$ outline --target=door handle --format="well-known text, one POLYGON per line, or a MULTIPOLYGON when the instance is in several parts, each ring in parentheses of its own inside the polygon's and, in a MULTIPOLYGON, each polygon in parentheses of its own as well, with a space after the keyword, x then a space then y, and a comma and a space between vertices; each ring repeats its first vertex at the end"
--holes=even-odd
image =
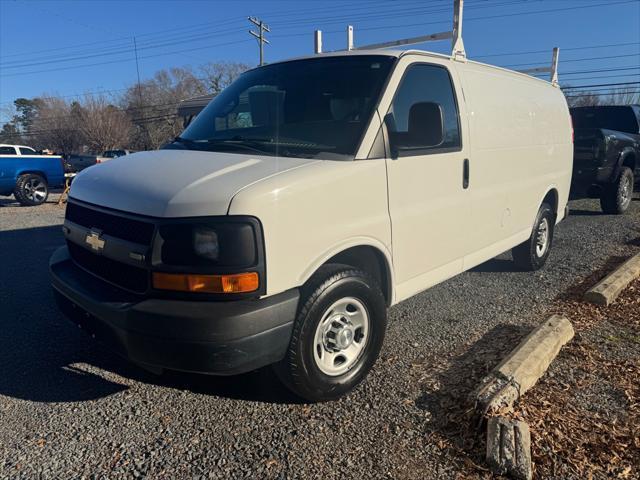
POLYGON ((463 189, 467 189, 469 185, 469 161, 468 159, 464 159, 463 164, 463 189))

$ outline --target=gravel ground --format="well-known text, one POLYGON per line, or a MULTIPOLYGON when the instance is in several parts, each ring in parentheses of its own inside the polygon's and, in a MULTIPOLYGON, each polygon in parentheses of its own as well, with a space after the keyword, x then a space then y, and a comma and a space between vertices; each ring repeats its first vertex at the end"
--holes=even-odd
POLYGON ((559 225, 547 268, 537 273, 514 272, 507 253, 392 308, 386 342, 381 358, 365 383, 350 396, 334 403, 307 405, 286 392, 267 369, 237 377, 221 378, 170 373, 156 378, 119 359, 74 327, 56 310, 48 284, 47 259, 62 240, 60 229, 64 209, 51 203, 37 208, 21 208, 7 200, 0 200, 0 403, 0 478, 132 477, 175 478, 193 477, 214 478, 459 478, 460 474, 475 476, 472 460, 460 448, 447 418, 456 379, 463 379, 470 389, 529 328, 541 320, 556 298, 598 267, 638 249, 640 234, 640 199, 636 198, 628 215, 617 217, 600 215, 597 200, 572 201, 573 215, 559 225))

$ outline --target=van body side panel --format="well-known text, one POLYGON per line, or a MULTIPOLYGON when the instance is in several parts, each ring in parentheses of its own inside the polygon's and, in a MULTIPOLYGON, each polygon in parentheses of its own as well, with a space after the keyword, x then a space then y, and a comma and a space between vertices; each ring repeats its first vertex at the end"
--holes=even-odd
POLYGON ((474 249, 465 260, 464 269, 470 268, 528 239, 538 209, 545 195, 553 188, 557 189, 559 198, 558 212, 563 212, 567 201, 572 165, 570 121, 566 102, 559 89, 538 80, 472 63, 456 65, 463 82, 473 148, 470 159, 472 200, 472 222, 469 229, 474 238, 474 249))
POLYGON ((264 230, 267 278, 267 295, 275 294, 301 285, 329 258, 353 246, 366 245, 374 247, 383 254, 391 267, 391 235, 387 199, 387 184, 385 163, 383 159, 351 161, 320 161, 298 170, 292 170, 258 182, 239 191, 230 202, 229 214, 253 215, 260 219, 264 230))

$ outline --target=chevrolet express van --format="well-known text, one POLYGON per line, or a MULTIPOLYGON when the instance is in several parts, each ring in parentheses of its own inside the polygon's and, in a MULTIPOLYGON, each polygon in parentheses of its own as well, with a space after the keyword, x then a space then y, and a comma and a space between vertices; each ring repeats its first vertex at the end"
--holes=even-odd
POLYGON ((512 248, 515 263, 524 270, 541 269, 550 253, 555 225, 565 217, 572 167, 572 132, 568 108, 561 90, 544 81, 500 68, 426 52, 370 50, 325 54, 271 64, 248 71, 216 97, 179 137, 160 151, 136 153, 80 172, 72 186, 63 229, 67 245, 55 252, 50 261, 52 284, 61 309, 76 323, 135 363, 153 370, 169 369, 222 375, 237 374, 273 364, 279 377, 291 390, 311 401, 336 399, 356 386, 374 365, 386 334, 387 308, 512 248))

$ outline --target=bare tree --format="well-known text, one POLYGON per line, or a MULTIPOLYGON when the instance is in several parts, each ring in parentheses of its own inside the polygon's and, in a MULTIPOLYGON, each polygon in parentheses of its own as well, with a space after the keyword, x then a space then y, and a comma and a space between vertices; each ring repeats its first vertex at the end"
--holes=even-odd
POLYGON ((21 143, 25 143, 20 132, 13 122, 8 122, 3 124, 2 128, 0 130, 0 143, 8 143, 12 144, 21 143))
POLYGON ((217 94, 220 92, 230 84, 241 74, 245 71, 251 68, 248 64, 235 62, 223 61, 219 62, 211 62, 201 67, 200 71, 201 71, 204 77, 203 80, 210 93, 217 94))
POLYGON ((130 134, 132 126, 130 119, 124 111, 110 104, 104 96, 94 96, 86 95, 80 110, 80 122, 79 127, 83 135, 86 145, 90 151, 98 153, 108 149, 123 148, 128 147, 130 134))
POLYGON ((77 151, 83 143, 83 137, 79 127, 81 119, 81 108, 78 102, 67 103, 63 98, 43 97, 37 114, 32 122, 30 131, 25 133, 30 135, 33 140, 31 144, 37 148, 48 148, 64 154, 68 154, 77 151))
POLYGON ((147 81, 130 86, 124 95, 114 103, 103 96, 94 97, 87 94, 80 102, 68 102, 54 94, 32 99, 17 99, 11 111, 4 115, 12 119, 0 128, 0 134, 4 140, 25 138, 36 148, 48 148, 67 154, 87 149, 96 152, 114 148, 155 149, 170 141, 184 130, 182 121, 177 115, 177 106, 181 101, 209 93, 218 94, 251 66, 242 63, 222 61, 209 63, 199 69, 200 78, 190 68, 174 68, 160 71, 147 81))
POLYGON ((601 97, 597 93, 589 92, 572 92, 571 90, 565 91, 567 102, 570 108, 576 107, 591 106, 598 106, 601 102, 601 97))
POLYGON ((207 90, 203 82, 195 76, 191 70, 183 68, 174 68, 167 70, 162 70, 156 73, 153 78, 142 83, 139 87, 135 85, 130 87, 124 95, 123 103, 134 125, 132 140, 134 148, 141 149, 156 149, 180 134, 183 128, 181 119, 177 117, 177 106, 181 100, 205 94, 207 90))
POLYGON ((638 87, 629 87, 613 94, 608 96, 608 100, 607 103, 613 105, 623 105, 640 104, 640 93, 638 93, 638 87))

